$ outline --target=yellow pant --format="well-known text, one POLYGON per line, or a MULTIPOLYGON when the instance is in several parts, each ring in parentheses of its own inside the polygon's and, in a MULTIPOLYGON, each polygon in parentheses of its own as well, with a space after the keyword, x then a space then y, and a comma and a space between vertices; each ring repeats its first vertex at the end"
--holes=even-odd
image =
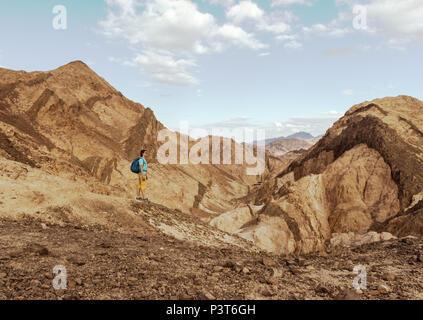
POLYGON ((147 181, 144 175, 144 178, 143 178, 141 174, 139 175, 138 188, 142 190, 142 191, 146 190, 147 185, 147 181))

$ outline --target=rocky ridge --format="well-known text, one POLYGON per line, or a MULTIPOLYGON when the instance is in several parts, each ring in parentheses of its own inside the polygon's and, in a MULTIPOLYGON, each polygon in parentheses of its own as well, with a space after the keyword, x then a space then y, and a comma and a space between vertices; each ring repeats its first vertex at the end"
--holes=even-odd
MULTIPOLYGON (((423 188, 422 170, 423 120, 423 102, 407 96, 379 99, 354 106, 340 119, 327 132, 312 148, 298 156, 283 170, 258 187, 249 198, 249 203, 262 206, 250 216, 236 233, 252 241, 265 250, 277 253, 305 253, 323 249, 334 233, 344 233, 353 232, 359 235, 370 231, 391 233, 395 236, 421 236, 423 232, 422 192, 423 188)), ((227 214, 224 219, 228 225, 233 224, 227 214)), ((235 212, 233 220, 239 220, 239 212, 235 212)))

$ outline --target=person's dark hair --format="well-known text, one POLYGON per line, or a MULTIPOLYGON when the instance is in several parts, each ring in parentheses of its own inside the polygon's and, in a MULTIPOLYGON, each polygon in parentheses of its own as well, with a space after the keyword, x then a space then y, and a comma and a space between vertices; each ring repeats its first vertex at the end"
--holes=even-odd
POLYGON ((142 158, 146 150, 144 149, 143 148, 140 152, 140 155, 142 158))

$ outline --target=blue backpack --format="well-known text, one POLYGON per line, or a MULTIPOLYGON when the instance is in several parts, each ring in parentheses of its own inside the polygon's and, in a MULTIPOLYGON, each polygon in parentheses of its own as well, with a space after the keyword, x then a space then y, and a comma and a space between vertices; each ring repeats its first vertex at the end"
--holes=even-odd
POLYGON ((134 159, 132 163, 130 168, 132 172, 138 174, 140 173, 140 169, 139 162, 140 157, 139 157, 135 159, 134 159))

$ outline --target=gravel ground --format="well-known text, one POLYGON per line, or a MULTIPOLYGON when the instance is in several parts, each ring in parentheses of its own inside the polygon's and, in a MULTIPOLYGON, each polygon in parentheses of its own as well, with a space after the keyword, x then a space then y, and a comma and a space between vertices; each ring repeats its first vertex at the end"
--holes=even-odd
POLYGON ((220 248, 196 245, 192 242, 177 240, 149 227, 144 236, 137 236, 110 231, 100 227, 84 227, 73 225, 47 225, 31 218, 17 220, 0 219, 0 299, 209 299, 423 299, 423 243, 422 239, 408 238, 366 245, 360 247, 339 249, 296 257, 275 256, 264 253, 247 251, 235 246, 220 248), (367 275, 367 289, 359 291, 353 290, 354 268, 357 264, 365 266, 367 275), (53 268, 57 265, 65 266, 67 274, 67 288, 55 290, 53 286, 53 268))

